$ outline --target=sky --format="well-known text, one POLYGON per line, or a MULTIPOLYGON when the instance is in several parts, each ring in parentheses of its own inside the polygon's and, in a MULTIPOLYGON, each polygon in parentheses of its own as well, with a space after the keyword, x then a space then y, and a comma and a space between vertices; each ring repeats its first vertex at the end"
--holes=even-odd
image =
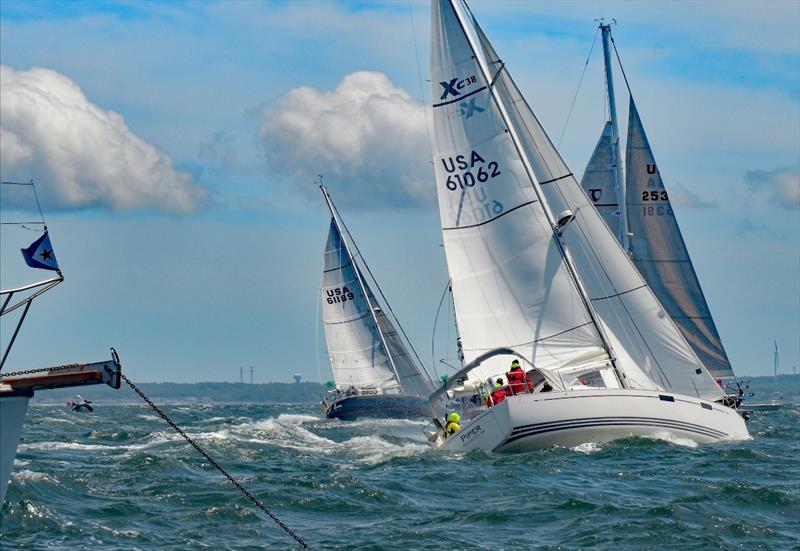
MULTIPOLYGON (((329 217, 315 182, 320 174, 396 313, 425 362, 440 374, 448 370, 437 360, 452 355, 452 313, 441 313, 435 340, 432 336, 438 303, 447 280, 431 165, 428 67, 430 8, 427 2, 59 2, 0 2, 0 174, 5 182, 34 180, 65 282, 35 301, 3 371, 104 359, 115 346, 129 375, 136 381, 237 381, 240 367, 254 366, 256 382, 289 381, 295 372, 312 381, 330 379, 317 302, 329 217)), ((794 1, 638 2, 474 2, 471 8, 573 172, 582 174, 606 117, 602 60, 595 18, 615 18, 615 42, 697 272, 734 369, 740 375, 771 375, 773 341, 778 342, 783 373, 800 364, 800 6, 794 1)), ((5 289, 50 276, 24 266, 19 252, 39 235, 29 227, 2 225, 0 232, 0 286, 5 289)), ((33 221, 39 216, 29 187, 3 186, 0 204, 2 222, 33 221)), ((621 122, 627 121, 627 93, 618 67, 615 76, 621 122)), ((17 321, 3 316, 0 334, 6 344, 17 321)))

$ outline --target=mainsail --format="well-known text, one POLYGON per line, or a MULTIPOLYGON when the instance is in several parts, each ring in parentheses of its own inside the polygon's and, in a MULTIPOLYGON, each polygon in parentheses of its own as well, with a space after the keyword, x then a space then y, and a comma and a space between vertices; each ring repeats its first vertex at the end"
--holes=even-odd
POLYGON ((344 388, 351 386, 359 388, 372 387, 391 392, 401 391, 406 394, 427 396, 434 390, 430 380, 410 353, 398 330, 380 306, 363 273, 354 263, 354 257, 342 237, 336 218, 332 217, 325 251, 323 279, 321 289, 322 308, 326 339, 330 360, 337 386, 344 388))
POLYGON ((598 362, 611 355, 626 387, 668 390, 715 400, 722 393, 642 278, 559 155, 473 16, 466 14, 457 0, 433 2, 432 82, 434 86, 434 162, 445 248, 465 355, 477 356, 481 350, 509 346, 543 369, 560 369, 584 358, 594 350, 598 362), (566 224, 556 224, 556 216, 566 224))
POLYGON ((714 377, 726 377, 734 375, 687 250, 666 190, 632 96, 630 100, 626 161, 626 199, 628 230, 631 234, 630 244, 633 261, 695 352, 714 377))

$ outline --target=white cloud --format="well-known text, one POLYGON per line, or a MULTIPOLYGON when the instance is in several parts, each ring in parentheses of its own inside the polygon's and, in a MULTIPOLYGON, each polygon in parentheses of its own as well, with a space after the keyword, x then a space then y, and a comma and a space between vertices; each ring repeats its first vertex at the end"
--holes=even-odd
POLYGON ((177 212, 189 212, 198 208, 206 199, 207 191, 196 184, 190 174, 174 169, 171 158, 131 132, 122 116, 112 111, 105 111, 88 100, 76 83, 58 72, 42 68, 20 71, 2 64, 0 71, 0 161, 3 179, 20 180, 34 179, 45 201, 55 208, 76 208, 99 206, 121 210, 145 208, 177 212))
POLYGON ((666 185, 669 192, 670 201, 672 205, 681 208, 709 209, 717 205, 705 199, 695 192, 679 182, 674 182, 666 185))
POLYGON ((770 194, 772 199, 784 207, 789 208, 797 208, 800 204, 800 166, 781 168, 769 171, 759 170, 746 172, 746 180, 750 189, 755 190, 765 189, 770 194))
POLYGON ((286 175, 296 189, 317 192, 312 183, 318 174, 323 174, 339 202, 366 208, 413 206, 432 203, 434 190, 424 108, 404 90, 395 86, 384 73, 360 71, 346 76, 332 92, 321 92, 309 87, 294 88, 266 110, 261 130, 261 136, 271 170, 286 175))

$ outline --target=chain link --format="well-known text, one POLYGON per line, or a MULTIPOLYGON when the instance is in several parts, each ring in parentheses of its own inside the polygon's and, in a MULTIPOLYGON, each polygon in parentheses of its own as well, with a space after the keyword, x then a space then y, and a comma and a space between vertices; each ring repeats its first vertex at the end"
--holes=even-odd
POLYGON ((78 367, 83 364, 75 363, 56 367, 48 368, 43 368, 20 371, 13 372, 7 373, 0 373, 0 379, 23 375, 61 371, 78 367))
POLYGON ((309 549, 307 543, 297 534, 285 524, 258 499, 253 495, 239 482, 235 479, 219 464, 213 459, 196 443, 173 421, 134 384, 127 376, 121 373, 120 376, 131 388, 135 392, 163 419, 179 434, 203 456, 206 460, 220 472, 249 499, 260 509, 266 514, 281 528, 301 545, 305 549, 309 549))

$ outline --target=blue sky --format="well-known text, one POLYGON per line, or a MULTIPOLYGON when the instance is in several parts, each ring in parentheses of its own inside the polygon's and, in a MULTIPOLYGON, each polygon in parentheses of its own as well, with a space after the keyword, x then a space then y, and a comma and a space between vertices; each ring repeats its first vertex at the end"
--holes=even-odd
MULTIPOLYGON (((330 378, 316 305, 328 218, 313 179, 322 174, 381 285, 422 355, 430 364, 431 326, 446 278, 422 104, 428 101, 429 6, 426 2, 358 3, 314 2, 4 2, 0 6, 0 61, 2 65, 2 179, 37 181, 53 242, 67 281, 34 304, 8 365, 13 369, 106 357, 106 347, 116 345, 133 379, 144 381, 238 380, 239 366, 254 366, 257 381, 288 380, 295 371, 309 379, 330 378)), ((797 174, 800 155, 800 6, 793 2, 534 2, 475 2, 472 8, 552 138, 558 139, 596 30, 595 17, 616 17, 614 33, 641 115, 722 338, 737 374, 770 374, 772 341, 777 339, 785 372, 800 359, 800 217, 797 174)), ((596 45, 560 150, 575 173, 582 173, 604 119, 602 61, 596 45)), ((35 239, 34 232, 2 226, 2 288, 43 276, 18 265, 17 250, 35 239)), ((30 216, 31 197, 3 193, 2 221, 30 216)), ((625 121, 627 100, 620 74, 617 79, 621 120, 625 121)), ((13 328, 4 317, 1 332, 5 340, 13 328)), ((441 341, 436 357, 447 354, 441 341)))

